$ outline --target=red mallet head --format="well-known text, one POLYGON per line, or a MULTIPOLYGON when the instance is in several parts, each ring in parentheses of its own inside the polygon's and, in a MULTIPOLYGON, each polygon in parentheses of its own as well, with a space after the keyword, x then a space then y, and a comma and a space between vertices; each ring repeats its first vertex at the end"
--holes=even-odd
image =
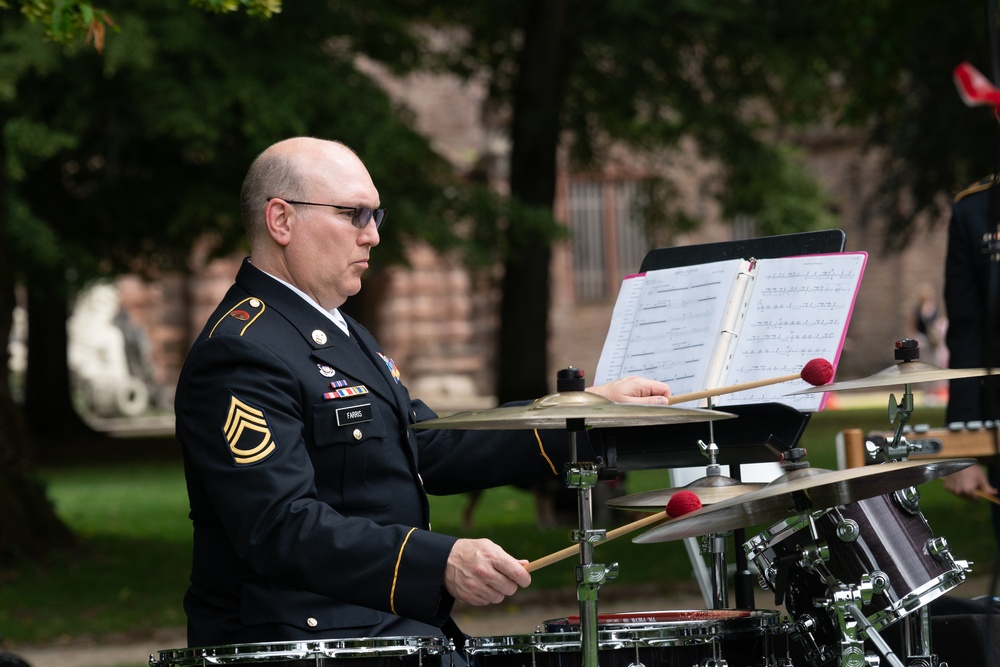
POLYGON ((673 494, 670 498, 666 506, 666 512, 669 518, 677 518, 701 508, 702 504, 700 498, 693 492, 689 490, 682 490, 673 494))
POLYGON ((810 361, 804 366, 801 374, 801 378, 813 386, 820 386, 829 383, 833 378, 833 368, 831 363, 824 359, 818 358, 810 361))

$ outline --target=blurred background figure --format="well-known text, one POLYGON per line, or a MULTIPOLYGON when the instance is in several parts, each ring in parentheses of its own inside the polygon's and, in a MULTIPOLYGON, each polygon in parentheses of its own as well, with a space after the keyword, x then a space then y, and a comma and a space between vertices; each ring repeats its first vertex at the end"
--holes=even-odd
MULTIPOLYGON (((936 288, 929 283, 922 283, 916 289, 916 301, 911 310, 910 320, 908 324, 908 335, 918 341, 921 351, 920 360, 945 369, 948 365, 948 349, 944 342, 948 321, 939 305, 936 288)), ((947 382, 934 382, 924 385, 929 401, 938 404, 947 400, 947 382)))

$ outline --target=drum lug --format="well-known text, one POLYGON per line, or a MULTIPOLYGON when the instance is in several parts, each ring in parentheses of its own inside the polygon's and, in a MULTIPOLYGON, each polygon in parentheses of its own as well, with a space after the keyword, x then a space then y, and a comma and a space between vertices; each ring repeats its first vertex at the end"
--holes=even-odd
POLYGON ((950 546, 945 537, 940 536, 929 539, 926 544, 927 551, 930 555, 939 560, 948 560, 951 554, 950 546))
POLYGON ((861 595, 863 604, 867 604, 870 602, 872 595, 878 595, 884 593, 889 587, 891 583, 887 574, 879 570, 875 570, 869 575, 862 575, 861 580, 861 595))
POLYGON ((920 510, 919 508, 920 492, 914 487, 909 487, 895 491, 893 494, 894 499, 903 510, 912 515, 919 514, 920 510))
POLYGON ((836 535, 843 542, 848 543, 856 541, 860 535, 860 528, 857 522, 852 519, 846 519, 836 525, 836 535))

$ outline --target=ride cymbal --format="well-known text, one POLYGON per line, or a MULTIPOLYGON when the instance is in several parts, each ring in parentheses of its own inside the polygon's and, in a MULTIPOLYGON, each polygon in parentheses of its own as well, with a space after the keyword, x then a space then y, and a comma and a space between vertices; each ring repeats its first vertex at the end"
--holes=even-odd
POLYGON ((918 360, 901 362, 877 372, 871 376, 809 388, 790 393, 789 395, 804 394, 831 391, 871 388, 985 376, 991 372, 984 368, 954 369, 944 369, 918 360))
POLYGON ((684 490, 691 491, 697 495, 703 506, 718 503, 764 487, 765 483, 744 483, 728 476, 714 475, 697 479, 684 486, 680 487, 642 492, 623 496, 606 501, 606 506, 613 508, 637 511, 662 511, 674 494, 684 490))
POLYGON ((565 429, 569 420, 582 420, 587 427, 619 427, 655 425, 709 421, 732 418, 736 415, 711 410, 655 405, 616 403, 596 394, 582 391, 574 391, 545 396, 523 406, 506 406, 486 410, 463 412, 414 424, 413 428, 477 430, 530 429, 565 429))
POLYGON ((927 462, 907 461, 886 463, 836 471, 808 468, 796 470, 781 476, 758 490, 703 508, 669 521, 632 539, 637 543, 657 543, 724 532, 740 528, 773 523, 791 517, 858 501, 917 485, 951 474, 974 464, 976 459, 945 459, 927 462))

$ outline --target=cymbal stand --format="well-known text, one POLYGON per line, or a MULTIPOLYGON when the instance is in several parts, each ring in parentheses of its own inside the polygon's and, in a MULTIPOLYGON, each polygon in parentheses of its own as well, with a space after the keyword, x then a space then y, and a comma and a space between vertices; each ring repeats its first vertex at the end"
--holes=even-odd
MULTIPOLYGON (((580 613, 580 632, 583 667, 598 667, 598 599, 600 586, 606 581, 614 580, 618 572, 617 562, 609 566, 592 562, 594 545, 606 539, 606 530, 593 528, 592 490, 598 479, 597 466, 591 462, 578 462, 577 434, 585 430, 585 419, 566 419, 566 425, 569 439, 570 461, 565 472, 566 487, 578 489, 578 514, 579 528, 573 532, 573 540, 580 544, 580 562, 576 571, 577 591, 580 613)), ((557 387, 559 391, 583 390, 583 372, 573 367, 559 371, 557 378, 557 387)))
MULTIPOLYGON (((904 445, 904 449, 896 452, 901 460, 906 460, 910 449, 906 445, 903 433, 904 427, 909 421, 914 408, 913 392, 910 383, 905 383, 904 392, 900 402, 896 403, 895 395, 891 394, 888 407, 890 424, 895 424, 892 442, 904 445)), ((919 343, 913 339, 896 340, 894 354, 895 358, 903 363, 919 359, 919 343)))
MULTIPOLYGON (((716 533, 701 537, 701 552, 708 554, 711 562, 710 576, 712 588, 712 609, 723 609, 728 607, 728 569, 726 555, 726 534, 716 533)), ((706 477, 721 476, 721 468, 717 462, 718 448, 713 439, 709 445, 700 439, 697 443, 703 455, 709 459, 709 463, 706 469, 706 477)), ((712 434, 712 425, 709 421, 710 438, 712 434)), ((709 410, 711 408, 709 398, 709 410)))
MULTIPOLYGON (((737 528, 732 531, 733 538, 736 545, 734 560, 736 570, 734 574, 735 606, 740 609, 753 609, 755 605, 753 595, 754 580, 745 553, 738 547, 746 541, 745 528, 737 528)), ((713 607, 719 609, 728 607, 728 570, 725 551, 727 538, 721 534, 714 534, 705 538, 712 543, 708 550, 713 555, 713 579, 715 587, 713 594, 713 607)), ((720 469, 717 460, 719 448, 715 443, 713 422, 708 422, 711 444, 706 446, 701 440, 698 444, 710 459, 707 475, 720 474, 720 469)), ((731 464, 730 469, 730 476, 737 481, 742 481, 739 464, 731 464)), ((706 399, 706 409, 713 409, 712 397, 706 399)))
MULTIPOLYGON (((872 442, 866 442, 867 455, 874 460, 893 461, 906 461, 910 454, 923 448, 919 443, 909 443, 902 433, 911 416, 914 408, 913 395, 910 384, 905 384, 903 397, 897 405, 894 396, 890 394, 889 415, 891 424, 896 423, 892 439, 883 443, 880 451, 872 442)), ((932 653, 929 608, 924 606, 915 614, 909 615, 904 620, 903 630, 907 654, 910 658, 921 658, 928 665, 938 665, 937 656, 932 653)), ((904 339, 896 342, 895 357, 904 362, 919 358, 919 343, 911 339, 904 339)))

